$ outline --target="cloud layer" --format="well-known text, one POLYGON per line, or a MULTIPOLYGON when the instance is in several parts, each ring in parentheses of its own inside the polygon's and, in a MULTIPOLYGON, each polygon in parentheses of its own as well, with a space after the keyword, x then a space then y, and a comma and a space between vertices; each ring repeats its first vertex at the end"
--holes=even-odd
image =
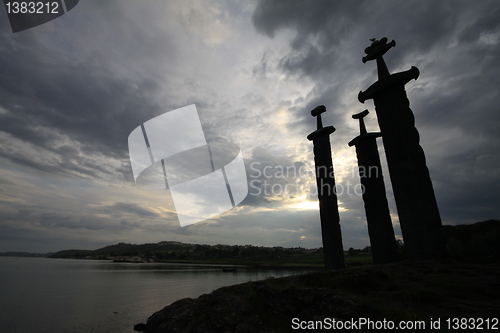
MULTIPOLYGON (((120 241, 140 243, 173 240, 186 242, 321 247, 319 216, 313 196, 308 201, 309 187, 314 184, 312 145, 305 137, 316 128, 309 111, 320 104, 327 106, 322 123, 338 128, 331 136, 337 183, 346 188, 358 184, 355 151, 346 144, 360 132, 351 115, 367 108, 371 113, 366 119, 368 131, 378 130, 372 101, 360 105, 356 95, 376 80, 376 64, 360 62, 370 38, 388 37, 398 44, 384 56, 391 73, 417 66, 421 73, 419 80, 408 83, 406 87, 433 182, 444 224, 468 223, 499 217, 500 145, 500 119, 495 102, 499 98, 500 9, 495 1, 390 2, 386 1, 206 1, 142 2, 119 0, 102 2, 82 2, 69 13, 40 27, 12 34, 6 18, 0 24, 0 251, 52 251, 74 247, 91 249, 120 241), (208 141, 230 140, 242 148, 252 193, 235 209, 205 222, 180 228, 169 192, 141 190, 134 184, 126 139, 133 129, 156 115, 195 103, 208 141)), ((339 195, 345 248, 369 245, 361 197, 346 192, 339 195)), ((397 216, 387 173, 385 177, 393 219, 398 234, 397 216)), ((384 163, 383 146, 378 146, 384 163)))

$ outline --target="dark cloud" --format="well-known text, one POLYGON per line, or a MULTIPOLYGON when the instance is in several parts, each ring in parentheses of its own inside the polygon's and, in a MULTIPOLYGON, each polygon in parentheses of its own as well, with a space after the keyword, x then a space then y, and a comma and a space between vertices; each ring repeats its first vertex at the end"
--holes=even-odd
MULTIPOLYGON (((114 79, 111 75, 102 75, 104 68, 89 66, 83 67, 73 66, 67 59, 55 57, 54 64, 46 64, 36 56, 34 51, 26 53, 12 50, 7 59, 19 59, 15 62, 5 61, 3 66, 10 69, 6 78, 10 84, 2 86, 0 93, 3 108, 8 112, 1 116, 1 130, 23 141, 54 152, 54 146, 58 146, 65 136, 70 140, 80 143, 86 151, 103 153, 112 157, 123 157, 126 152, 126 141, 118 139, 128 136, 130 131, 147 118, 148 110, 152 113, 159 111, 141 91, 151 91, 150 82, 128 82, 114 79), (17 81, 33 78, 27 88, 17 81), (34 90, 34 94, 26 94, 26 90, 34 90), (59 72, 59 66, 67 69, 59 72)), ((6 49, 3 54, 10 53, 6 49)))
POLYGON ((111 205, 101 207, 101 210, 113 214, 117 212, 124 213, 129 213, 135 215, 139 217, 158 217, 158 214, 148 209, 146 209, 135 203, 118 202, 111 205))
MULTIPOLYGON (((56 31, 52 34, 39 34, 30 31, 20 34, 4 34, 0 56, 3 84, 0 88, 0 106, 5 112, 0 113, 0 130, 23 142, 61 157, 63 162, 53 166, 50 171, 94 177, 102 176, 98 163, 87 162, 98 155, 119 160, 128 159, 127 140, 128 134, 140 123, 166 111, 157 104, 155 96, 163 93, 160 88, 161 77, 151 70, 151 59, 159 56, 170 57, 173 63, 175 48, 167 47, 172 43, 169 35, 144 29, 126 29, 117 22, 126 21, 133 26, 140 20, 140 15, 134 15, 120 7, 95 5, 99 7, 98 16, 107 17, 95 26, 88 26, 71 40, 61 32, 56 31), (139 43, 131 47, 127 46, 127 40, 133 40, 139 43), (74 151, 61 150, 61 146, 68 146, 68 142, 74 151), (142 71, 146 75, 133 75, 134 71, 142 71), (93 38, 92 45, 84 42, 93 38), (73 53, 66 48, 74 48, 73 53)), ((45 171, 43 165, 39 165, 11 152, 3 155, 19 163, 45 171)), ((74 22, 78 22, 84 13, 79 12, 72 13, 74 22)), ((107 172, 104 176, 108 179, 111 175, 107 172)))
MULTIPOLYGON (((285 194, 255 195, 255 189, 233 212, 181 229, 176 217, 143 198, 150 194, 128 191, 133 181, 126 140, 130 132, 140 124, 164 112, 195 103, 208 142, 231 140, 242 148, 249 180, 263 190, 264 181, 279 190, 298 181, 302 190, 315 176, 277 175, 279 168, 312 168, 312 145, 305 137, 317 128, 309 111, 320 104, 328 107, 322 122, 338 129, 330 136, 338 185, 357 184, 359 180, 349 167, 355 168, 355 151, 346 144, 360 133, 356 122, 350 116, 368 107, 367 130, 378 131, 373 102, 359 103, 356 95, 377 80, 375 62, 360 62, 370 38, 388 37, 398 44, 384 56, 391 73, 417 66, 421 73, 418 80, 409 82, 406 87, 426 155, 444 222, 452 224, 497 218, 500 174, 500 120, 496 105, 499 95, 500 9, 496 1, 288 1, 265 0, 257 2, 254 12, 236 2, 211 4, 159 2, 148 6, 131 1, 86 2, 67 15, 31 31, 13 34, 5 21, 0 22, 0 129, 2 173, 0 191, 2 244, 24 244, 48 242, 103 245, 117 241, 150 238, 193 242, 295 246, 302 243, 315 248, 320 242, 318 211, 290 209, 299 195, 285 194), (61 208, 58 201, 82 203, 75 207, 61 208), (118 194, 107 186, 118 183, 125 189, 118 194), (271 178, 263 174, 264 168, 272 173, 271 178)), ((368 243, 362 199, 357 195, 339 194, 345 246, 362 247, 368 243)), ((382 161, 392 214, 396 215, 386 164, 382 161)), ((183 170, 199 162, 193 154, 176 166, 183 170)), ((383 145, 378 146, 384 161, 383 145)))
MULTIPOLYGON (((495 1, 486 1, 479 4, 463 1, 422 2, 418 1, 393 2, 373 1, 368 2, 326 1, 260 1, 251 20, 258 31, 276 39, 280 30, 290 29, 296 32, 290 43, 291 52, 280 57, 278 69, 293 78, 311 78, 316 84, 306 110, 323 103, 335 116, 333 125, 339 129, 332 136, 332 151, 342 149, 342 142, 350 140, 351 130, 346 130, 345 110, 357 104, 355 92, 365 89, 376 80, 374 63, 361 64, 364 48, 369 45, 369 38, 386 36, 397 41, 397 47, 386 54, 385 58, 390 71, 406 69, 415 64, 420 68, 421 76, 416 82, 410 82, 407 87, 435 186, 444 221, 448 223, 470 222, 497 217, 500 212, 493 202, 499 193, 496 185, 499 181, 500 118, 495 106, 498 98, 500 39, 500 10, 495 1)), ((311 128, 312 120, 299 114, 301 120, 296 126, 311 128)))

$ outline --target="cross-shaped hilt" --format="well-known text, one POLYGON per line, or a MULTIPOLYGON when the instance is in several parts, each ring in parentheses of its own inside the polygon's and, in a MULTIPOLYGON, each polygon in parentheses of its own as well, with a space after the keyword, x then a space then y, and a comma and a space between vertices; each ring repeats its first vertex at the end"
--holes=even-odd
POLYGON ((368 115, 369 113, 368 109, 361 112, 353 115, 352 116, 353 119, 359 119, 360 131, 360 135, 368 134, 367 133, 366 127, 364 121, 364 117, 368 115))
POLYGON ((360 135, 355 138, 348 143, 349 146, 357 145, 359 143, 363 141, 368 138, 376 138, 381 136, 383 135, 379 132, 367 133, 366 127, 364 121, 364 117, 365 117, 369 114, 369 110, 365 110, 361 112, 353 115, 352 118, 357 119, 359 119, 360 129, 360 135))
POLYGON ((381 79, 391 76, 384 61, 383 56, 391 47, 395 47, 396 44, 394 40, 388 43, 386 42, 389 40, 385 37, 380 40, 372 39, 371 38, 372 44, 365 49, 366 56, 362 58, 362 62, 365 63, 368 61, 376 59, 377 63, 377 68, 379 79, 381 79))
POLYGON ((318 106, 311 111, 311 114, 312 116, 317 118, 317 128, 318 130, 323 128, 322 120, 320 115, 326 111, 326 107, 323 105, 319 105, 321 106, 318 106))
POLYGON ((310 112, 312 116, 317 118, 317 129, 306 137, 310 140, 313 140, 320 137, 324 135, 328 135, 334 132, 335 130, 336 129, 332 126, 323 127, 321 116, 321 114, 325 112, 326 111, 326 107, 324 105, 320 105, 315 108, 310 112))

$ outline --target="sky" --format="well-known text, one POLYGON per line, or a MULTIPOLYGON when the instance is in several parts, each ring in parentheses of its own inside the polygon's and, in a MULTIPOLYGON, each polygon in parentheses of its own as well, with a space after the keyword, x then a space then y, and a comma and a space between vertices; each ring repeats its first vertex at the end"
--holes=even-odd
MULTIPOLYGON (((180 1, 82 0, 72 11, 46 24, 13 34, 4 7, 0 12, 0 251, 52 252, 65 249, 95 249, 120 242, 139 244, 164 241, 196 243, 317 248, 322 245, 318 205, 314 192, 315 181, 312 143, 305 137, 316 129, 316 121, 309 112, 318 105, 326 105, 322 124, 336 127, 331 139, 344 249, 369 246, 365 214, 360 192, 355 149, 346 144, 359 134, 358 122, 350 116, 367 108, 371 113, 365 118, 368 131, 379 131, 372 99, 361 105, 356 96, 377 80, 376 63, 360 61, 371 38, 395 40, 397 45, 383 56, 391 74, 417 66, 421 76, 405 85, 426 159, 444 225, 467 224, 500 217, 500 115, 498 107, 500 79, 500 3, 496 1, 242 1, 180 1), (240 147, 246 168, 249 194, 236 208, 204 221, 181 228, 169 190, 142 189, 134 181, 127 142, 129 134, 141 124, 157 116, 195 103, 207 142, 228 141, 240 147)), ((378 145, 396 238, 402 238, 381 140, 378 145)))

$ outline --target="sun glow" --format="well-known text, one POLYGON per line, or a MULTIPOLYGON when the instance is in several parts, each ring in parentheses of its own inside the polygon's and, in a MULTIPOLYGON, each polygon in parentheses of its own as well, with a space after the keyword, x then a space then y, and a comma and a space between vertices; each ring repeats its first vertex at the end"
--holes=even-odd
POLYGON ((316 201, 311 201, 307 200, 307 196, 305 195, 299 198, 298 197, 298 202, 291 204, 291 207, 296 209, 307 210, 318 210, 319 208, 319 203, 316 201))

